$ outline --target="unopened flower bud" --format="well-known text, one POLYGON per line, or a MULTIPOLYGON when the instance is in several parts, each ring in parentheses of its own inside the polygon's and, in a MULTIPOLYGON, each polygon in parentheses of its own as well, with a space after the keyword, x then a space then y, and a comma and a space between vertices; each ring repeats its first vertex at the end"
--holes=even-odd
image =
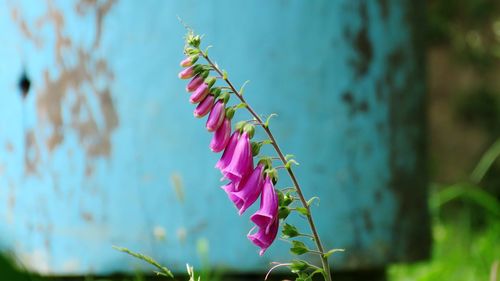
POLYGON ((199 54, 200 51, 198 50, 200 49, 196 49, 191 47, 187 47, 184 49, 184 53, 187 55, 194 55, 199 54))
POLYGON ((271 168, 272 166, 272 159, 269 157, 265 157, 261 159, 260 159, 258 163, 261 164, 263 164, 265 169, 271 168))
POLYGON ((225 149, 229 141, 231 132, 231 122, 229 119, 225 118, 224 119, 222 123, 219 128, 215 131, 212 139, 209 146, 212 151, 215 152, 220 152, 225 149))
POLYGON ((224 92, 220 94, 219 99, 223 101, 225 105, 226 104, 227 104, 230 98, 230 94, 228 92, 224 92))
POLYGON ((251 124, 247 124, 243 127, 243 131, 247 133, 250 139, 251 138, 254 136, 255 130, 255 126, 251 124))
POLYGON ((214 97, 211 95, 207 95, 204 100, 200 102, 193 112, 193 115, 198 118, 200 118, 204 116, 209 113, 213 106, 214 102, 214 97))
POLYGON ((211 88, 211 93, 214 97, 215 98, 217 99, 219 96, 221 92, 221 89, 216 87, 217 88, 211 88))
POLYGON ((216 80, 216 78, 214 77, 209 77, 205 79, 205 83, 207 84, 209 88, 213 86, 215 84, 216 80))
POLYGON ((192 65, 198 60, 199 56, 197 55, 194 55, 190 56, 181 61, 180 66, 185 67, 191 66, 192 65))
POLYGON ((261 146, 258 142, 251 142, 252 157, 253 156, 257 156, 259 154, 261 146))
POLYGON ((278 181, 278 171, 274 168, 270 168, 272 169, 266 169, 265 171, 268 176, 269 176, 273 183, 274 184, 276 184, 278 181))
POLYGON ((196 75, 188 84, 186 87, 186 91, 191 92, 192 92, 198 88, 203 82, 204 80, 200 75, 196 75))
POLYGON ((194 76, 195 74, 194 70, 194 66, 190 66, 179 73, 178 76, 181 79, 188 79, 194 76))
POLYGON ((224 104, 220 101, 218 101, 214 106, 211 111, 207 120, 206 125, 207 130, 211 132, 216 131, 222 123, 224 119, 225 115, 225 111, 224 104))
POLYGON ((208 95, 209 91, 208 86, 206 83, 202 83, 193 93, 190 97, 190 102, 194 104, 197 103, 201 101, 208 95))
POLYGON ((240 121, 238 122, 237 122, 235 126, 235 130, 240 131, 241 131, 246 124, 248 122, 244 121, 240 121))
POLYGON ((235 113, 235 112, 234 108, 230 107, 226 108, 226 110, 225 115, 227 119, 231 120, 233 117, 235 113))

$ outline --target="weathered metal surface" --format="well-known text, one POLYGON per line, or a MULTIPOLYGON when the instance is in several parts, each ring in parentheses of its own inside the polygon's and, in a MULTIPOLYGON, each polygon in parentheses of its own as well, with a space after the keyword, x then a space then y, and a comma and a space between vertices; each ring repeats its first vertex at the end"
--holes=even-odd
POLYGON ((177 14, 201 32, 214 47, 211 52, 237 82, 252 80, 245 93, 260 113, 279 113, 272 127, 285 151, 296 155, 301 163, 297 173, 307 195, 320 195, 322 205, 313 209, 325 244, 329 247, 347 248, 346 252, 333 258, 336 269, 381 267, 392 261, 413 260, 426 256, 428 249, 428 223, 425 210, 426 176, 424 166, 424 89, 422 57, 416 25, 421 8, 410 0, 351 1, 142 1, 3 1, 0 13, 0 244, 3 250, 14 253, 27 268, 46 274, 68 274, 103 273, 136 269, 136 262, 112 250, 110 245, 122 245, 154 256, 164 263, 181 270, 186 262, 199 264, 196 246, 198 239, 207 239, 210 246, 209 257, 214 265, 242 271, 264 270, 270 261, 286 259, 286 244, 278 240, 262 259, 245 237, 251 225, 247 217, 239 218, 219 187, 219 173, 212 168, 218 156, 210 153, 207 147, 210 137, 199 120, 193 119, 182 81, 176 80, 184 30, 177 20, 177 14), (25 98, 17 84, 24 70, 32 83, 25 98))

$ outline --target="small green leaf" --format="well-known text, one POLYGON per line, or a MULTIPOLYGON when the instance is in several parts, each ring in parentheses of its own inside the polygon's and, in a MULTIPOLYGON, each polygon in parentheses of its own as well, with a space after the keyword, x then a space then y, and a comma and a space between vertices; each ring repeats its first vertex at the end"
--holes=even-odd
POLYGON ((245 103, 240 103, 234 107, 236 108, 234 109, 239 109, 247 107, 247 104, 245 103))
POLYGON ((282 230, 283 238, 288 239, 286 238, 291 238, 299 236, 300 234, 296 227, 287 223, 285 223, 282 230))
POLYGON ((223 80, 227 80, 228 78, 228 74, 226 70, 221 71, 223 72, 223 77, 222 75, 223 79, 223 80))
POLYGON ((212 47, 214 46, 210 45, 206 47, 204 52, 205 56, 208 56, 208 50, 212 47))
POLYGON ((289 208, 287 207, 279 207, 278 213, 279 219, 286 219, 290 213, 291 212, 289 208))
POLYGON ((128 254, 136 258, 144 261, 156 267, 156 268, 161 271, 156 272, 157 275, 162 275, 167 277, 174 278, 174 276, 171 271, 167 268, 159 264, 159 263, 149 256, 142 254, 134 252, 128 249, 123 247, 113 246, 114 249, 128 254))
POLYGON ((241 87, 239 91, 238 91, 241 96, 243 96, 244 91, 245 87, 250 81, 251 80, 246 80, 241 87))
POLYGON ((268 128, 267 127, 269 126, 270 120, 272 117, 278 116, 277 114, 273 113, 269 115, 266 119, 265 124, 264 122, 264 127, 268 128))
POLYGON ((290 169, 292 164, 299 165, 299 164, 296 160, 292 159, 290 159, 290 161, 289 159, 285 165, 285 168, 288 169, 290 169))
POLYGON ((290 249, 291 253, 292 253, 296 255, 301 255, 306 253, 310 251, 309 250, 305 245, 303 242, 298 241, 294 240, 293 242, 292 240, 292 246, 290 249))
POLYGON ((319 205, 320 199, 320 198, 315 196, 311 198, 307 201, 307 206, 311 206, 311 204, 315 201, 313 200, 317 200, 318 203, 316 204, 319 205))
POLYGON ((284 196, 283 205, 286 206, 290 205, 295 199, 295 197, 289 192, 287 192, 284 196))
POLYGON ((343 252, 346 250, 344 249, 332 249, 330 250, 326 253, 322 255, 326 258, 327 258, 331 255, 336 252, 343 252))
POLYGON ((300 260, 293 260, 290 266, 291 272, 294 273, 298 273, 307 269, 308 267, 309 269, 309 265, 307 262, 300 260))
POLYGON ((309 213, 307 209, 308 208, 302 207, 298 207, 294 209, 299 212, 301 214, 305 216, 307 216, 309 213))

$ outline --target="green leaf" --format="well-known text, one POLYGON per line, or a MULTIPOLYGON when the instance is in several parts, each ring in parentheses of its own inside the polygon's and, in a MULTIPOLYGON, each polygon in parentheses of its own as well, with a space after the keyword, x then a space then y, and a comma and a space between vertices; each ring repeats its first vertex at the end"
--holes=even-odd
POLYGON ((295 157, 295 155, 291 154, 286 154, 285 157, 286 160, 290 160, 290 159, 295 157))
POLYGON ((234 107, 235 109, 239 109, 247 107, 247 104, 242 102, 243 103, 240 103, 234 107))
POLYGON ((292 159, 290 159, 290 161, 289 159, 285 165, 285 168, 287 169, 291 169, 290 168, 292 164, 299 165, 299 164, 296 160, 292 159))
POLYGON ((309 264, 307 262, 300 260, 293 260, 290 266, 291 272, 294 273, 298 273, 303 271, 309 268, 309 264))
POLYGON ((330 250, 326 253, 323 255, 326 259, 327 258, 334 253, 339 252, 343 252, 346 250, 344 249, 332 249, 330 250))
POLYGON ((279 208, 278 213, 279 219, 286 219, 290 213, 291 212, 289 208, 287 207, 282 207, 284 206, 280 207, 279 208))
POLYGON ((239 91, 238 91, 241 96, 243 96, 244 91, 245 87, 250 81, 251 80, 246 80, 241 87, 239 91))
POLYGON ((167 268, 159 264, 159 263, 149 256, 142 254, 134 252, 124 247, 112 246, 114 249, 128 254, 134 257, 144 261, 154 266, 160 271, 156 272, 157 275, 162 275, 167 277, 174 278, 174 276, 171 271, 167 268))
POLYGON ((265 124, 264 122, 264 127, 266 127, 266 129, 269 125, 270 121, 272 117, 278 116, 277 114, 273 113, 269 115, 266 119, 265 124))
POLYGON ((306 253, 310 251, 309 250, 304 243, 296 240, 295 240, 293 241, 292 242, 292 246, 290 249, 291 253, 295 254, 296 255, 301 255, 306 253))
POLYGON ((296 227, 287 223, 285 223, 282 230, 283 238, 288 239, 286 238, 291 238, 299 236, 300 234, 296 227))
POLYGON ((226 70, 221 71, 223 72, 223 80, 227 80, 228 78, 228 74, 226 70))
POLYGON ((320 198, 316 196, 315 196, 311 198, 307 201, 307 206, 311 206, 311 205, 314 201, 315 200, 319 201, 318 202, 317 206, 318 204, 319 206, 320 198))
POLYGON ((307 216, 309 213, 307 209, 308 208, 302 207, 298 207, 294 209, 299 212, 301 214, 305 216, 307 216))
POLYGON ((476 167, 474 169, 470 177, 473 182, 475 183, 479 183, 483 178, 492 165, 499 156, 500 158, 500 139, 498 139, 483 155, 480 160, 476 167))
POLYGON ((287 192, 284 196, 283 205, 286 206, 290 205, 295 199, 295 197, 290 193, 292 192, 287 192))

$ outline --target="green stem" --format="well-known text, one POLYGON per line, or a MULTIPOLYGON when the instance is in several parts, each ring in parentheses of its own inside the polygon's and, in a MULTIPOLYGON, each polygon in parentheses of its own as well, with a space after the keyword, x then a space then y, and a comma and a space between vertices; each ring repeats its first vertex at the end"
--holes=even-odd
MULTIPOLYGON (((285 170, 287 170, 289 176, 296 190, 298 196, 304 208, 308 209, 306 217, 312 233, 321 261, 324 272, 325 281, 331 281, 330 270, 328 260, 324 255, 325 252, 318 233, 311 212, 301 188, 291 167, 285 170)), ((232 92, 236 95, 241 102, 247 104, 246 108, 250 113, 262 126, 272 143, 271 143, 278 155, 283 165, 286 165, 287 161, 274 136, 268 126, 264 126, 264 123, 261 118, 246 101, 228 78, 222 80, 224 80, 230 88, 232 92)), ((207 54, 200 50, 202 55, 211 66, 220 76, 224 76, 222 72, 217 65, 214 64, 210 59, 207 54)))

